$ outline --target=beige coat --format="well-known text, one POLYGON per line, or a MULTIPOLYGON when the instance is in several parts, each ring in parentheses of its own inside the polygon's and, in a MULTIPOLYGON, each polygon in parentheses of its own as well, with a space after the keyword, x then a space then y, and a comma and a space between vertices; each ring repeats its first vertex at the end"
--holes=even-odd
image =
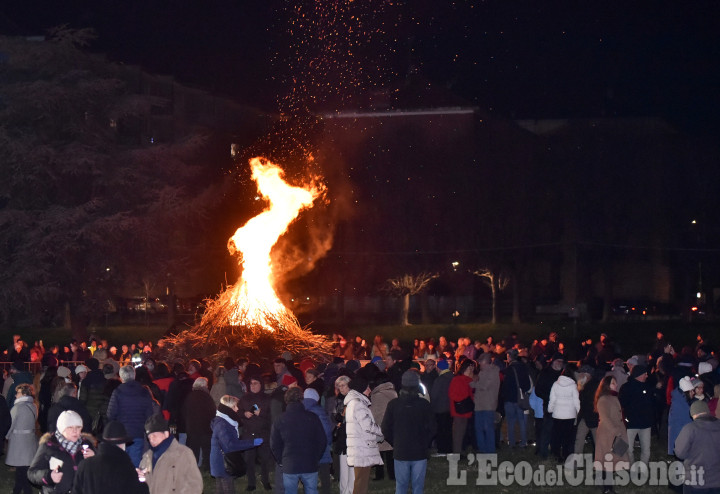
MULTIPOLYGON (((380 384, 373 389, 370 396, 371 404, 371 411, 376 424, 382 424, 387 406, 390 401, 398 397, 398 395, 392 383, 390 382, 380 384)), ((393 449, 391 445, 384 439, 378 446, 380 451, 387 451, 393 449)))
POLYGON ((597 409, 599 417, 599 423, 596 434, 595 461, 600 463, 599 468, 596 462, 596 468, 606 471, 613 471, 624 470, 628 468, 629 456, 627 451, 623 456, 618 456, 612 453, 612 446, 616 436, 620 436, 626 443, 628 439, 627 431, 623 421, 622 412, 619 400, 616 395, 605 395, 599 398, 597 405, 597 409), (621 461, 626 463, 626 465, 617 465, 621 461), (606 455, 611 455, 607 459, 606 455))
POLYGON ((500 385, 499 369, 496 365, 492 365, 478 373, 474 380, 470 383, 470 387, 475 389, 474 398, 474 410, 479 411, 494 411, 497 409, 500 385))
POLYGON ((190 449, 173 439, 171 444, 165 452, 159 458, 154 467, 152 465, 153 450, 149 450, 145 452, 140 463, 140 468, 147 470, 146 480, 151 494, 163 494, 167 493, 182 494, 201 494, 203 490, 203 480, 194 455, 190 449))

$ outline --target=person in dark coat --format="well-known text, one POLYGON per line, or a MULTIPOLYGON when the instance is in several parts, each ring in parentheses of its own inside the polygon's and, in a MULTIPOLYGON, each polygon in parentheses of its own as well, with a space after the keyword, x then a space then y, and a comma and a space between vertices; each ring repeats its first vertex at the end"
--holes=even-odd
POLYGON ((318 391, 312 388, 307 388, 303 394, 303 404, 307 411, 314 413, 320 419, 326 434, 327 442, 327 446, 319 465, 319 478, 321 486, 320 492, 323 494, 329 494, 331 483, 330 472, 332 461, 331 455, 332 435, 334 426, 327 413, 319 403, 319 396, 318 391))
POLYGON ((619 389, 618 396, 626 422, 628 436, 630 465, 634 463, 634 451, 635 436, 639 439, 641 450, 640 460, 647 466, 650 460, 651 438, 651 430, 654 420, 654 400, 651 388, 647 385, 648 370, 645 365, 638 364, 633 367, 629 380, 619 389))
POLYGON ((559 377, 564 367, 564 357, 560 354, 555 354, 552 358, 550 365, 542 369, 539 374, 537 382, 535 386, 535 393, 543 402, 543 417, 542 426, 536 446, 536 453, 543 458, 547 458, 549 454, 549 449, 552 432, 553 419, 547 408, 549 402, 552 386, 559 377))
POLYGON ((580 411, 577 418, 577 427, 574 450, 574 454, 583 454, 585 442, 588 432, 592 433, 593 443, 595 440, 595 436, 599 420, 598 414, 594 409, 594 397, 600 382, 595 375, 595 369, 587 364, 581 367, 576 375, 576 379, 578 383, 580 404, 580 411))
POLYGON ((184 369, 183 365, 178 363, 174 367, 173 371, 176 377, 174 381, 170 383, 162 408, 170 413, 168 421, 171 427, 175 425, 178 435, 178 441, 182 444, 186 444, 186 437, 185 422, 182 417, 182 406, 185 400, 191 391, 194 380, 184 369))
POLYGON ((139 480, 138 474, 125 450, 126 443, 131 442, 132 438, 128 436, 124 426, 120 422, 110 421, 103 430, 102 442, 99 444, 97 454, 93 457, 88 458, 79 465, 75 478, 72 494, 150 494, 147 484, 139 480))
POLYGON ((134 442, 125 449, 135 466, 139 465, 144 449, 145 421, 153 415, 153 398, 148 390, 135 380, 135 370, 130 364, 120 368, 120 378, 122 382, 113 392, 107 408, 107 418, 111 421, 120 421, 134 442))
POLYGON ((89 358, 85 363, 89 370, 78 392, 78 398, 85 407, 90 417, 94 419, 106 402, 103 392, 106 383, 106 379, 100 365, 98 360, 94 358, 89 358))
POLYGON ((58 367, 55 365, 46 368, 39 383, 39 389, 37 392, 39 407, 38 421, 41 433, 47 432, 47 419, 49 410, 52 404, 53 393, 54 389, 53 384, 57 376, 58 367))
POLYGON ((96 440, 90 435, 82 433, 83 422, 81 417, 74 411, 68 410, 59 415, 57 422, 57 430, 53 433, 48 432, 40 438, 39 447, 28 470, 28 478, 31 483, 41 488, 43 494, 65 494, 71 491, 77 470, 84 460, 95 455, 96 440))
MULTIPOLYGON (((238 427, 240 422, 240 418, 238 406, 238 398, 230 395, 225 395, 220 398, 220 403, 217 408, 216 416, 211 422, 212 435, 211 440, 210 465, 210 473, 215 478, 216 486, 216 493, 234 494, 234 477, 227 473, 224 466, 223 454, 238 451, 246 451, 262 445, 264 442, 262 438, 256 438, 251 440, 239 439, 238 427)), ((255 490, 248 487, 248 490, 255 490)))
POLYGON ((210 395, 208 387, 208 380, 204 377, 200 377, 195 380, 193 384, 193 389, 185 401, 183 408, 183 415, 185 422, 185 428, 187 432, 187 446, 190 448, 203 469, 209 471, 210 452, 212 431, 209 423, 215 418, 216 413, 216 409, 214 401, 210 395))
POLYGON ((56 421, 62 412, 68 410, 72 410, 78 413, 81 417, 83 421, 83 432, 91 434, 92 420, 87 410, 77 397, 77 389, 76 384, 72 383, 64 383, 56 392, 56 401, 51 406, 48 412, 47 432, 55 433, 56 427, 56 421))
POLYGON ((513 448, 517 446, 515 435, 515 424, 519 425, 520 433, 520 437, 519 446, 524 448, 527 444, 527 430, 526 417, 523 410, 518 403, 518 398, 519 390, 522 390, 524 394, 529 394, 532 384, 529 375, 528 367, 523 362, 519 360, 519 352, 515 349, 511 349, 508 353, 509 366, 502 371, 503 378, 501 379, 500 396, 504 408, 507 428, 507 437, 509 446, 513 448))
POLYGON ((317 492, 319 463, 325 451, 327 443, 326 435, 320 420, 314 413, 307 411, 303 405, 303 391, 297 387, 287 389, 285 400, 287 405, 285 413, 277 419, 272 428, 271 437, 271 449, 276 460, 282 466, 284 490, 285 494, 293 494, 297 493, 298 482, 302 482, 305 492, 317 492))
POLYGON ((29 371, 25 361, 18 360, 13 362, 9 372, 12 379, 12 383, 9 388, 6 398, 8 407, 11 409, 14 403, 16 395, 16 387, 19 385, 24 383, 29 384, 33 384, 33 376, 29 371))
POLYGON ((452 419, 450 413, 449 387, 454 375, 449 369, 449 365, 446 359, 442 359, 437 362, 437 367, 439 374, 433 383, 433 387, 430 390, 430 401, 436 424, 436 432, 435 441, 438 454, 445 454, 452 453, 452 419))
POLYGON ((411 483, 413 492, 423 492, 429 444, 429 440, 436 434, 436 424, 430 403, 419 396, 420 377, 418 373, 412 370, 407 370, 402 377, 402 387, 398 397, 389 402, 381 426, 384 438, 393 446, 396 484, 396 492, 406 493, 411 483))
POLYGON ((270 448, 271 418, 271 397, 265 393, 262 377, 258 375, 253 375, 248 380, 249 392, 243 395, 238 404, 238 411, 242 424, 242 439, 251 440, 259 438, 263 440, 262 444, 256 448, 247 449, 244 454, 247 470, 248 489, 253 490, 256 486, 255 463, 259 458, 261 471, 261 481, 265 490, 270 490, 270 471, 274 463, 270 448))

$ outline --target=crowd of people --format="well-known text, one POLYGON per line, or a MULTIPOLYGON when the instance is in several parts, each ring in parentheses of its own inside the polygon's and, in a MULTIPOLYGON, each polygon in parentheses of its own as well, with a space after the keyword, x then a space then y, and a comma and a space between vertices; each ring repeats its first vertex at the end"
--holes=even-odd
MULTIPOLYGON (((624 359, 607 335, 583 341, 572 356, 554 332, 527 345, 514 333, 502 340, 417 340, 406 348, 396 339, 387 344, 377 335, 369 346, 362 338, 348 339, 334 334, 333 360, 305 358, 298 361, 286 352, 270 362, 252 362, 246 358, 227 356, 220 366, 201 359, 169 361, 162 343, 141 342, 119 348, 94 340, 46 350, 36 341, 32 352, 18 335, 4 358, 13 363, 4 376, 0 406, 0 431, 7 439, 6 464, 15 470, 14 493, 30 493, 34 486, 47 493, 140 492, 203 492, 202 471, 213 476, 217 493, 233 493, 237 475, 247 475, 247 491, 257 490, 258 479, 264 490, 292 494, 302 484, 305 492, 329 492, 336 481, 341 494, 369 492, 372 480, 394 480, 397 493, 423 492, 428 457, 474 452, 493 454, 505 448, 533 448, 538 460, 565 463, 572 453, 592 452, 603 480, 603 491, 612 492, 614 472, 650 463, 652 441, 667 441, 667 453, 708 471, 720 472, 720 455, 710 454, 720 441, 720 376, 714 350, 700 334, 696 345, 676 352, 660 332, 649 352, 624 359), (239 450, 243 461, 242 473, 230 464, 239 450), (40 362, 40 372, 30 373, 27 362, 40 362)), ((703 488, 720 488, 720 478, 710 475, 703 488)))

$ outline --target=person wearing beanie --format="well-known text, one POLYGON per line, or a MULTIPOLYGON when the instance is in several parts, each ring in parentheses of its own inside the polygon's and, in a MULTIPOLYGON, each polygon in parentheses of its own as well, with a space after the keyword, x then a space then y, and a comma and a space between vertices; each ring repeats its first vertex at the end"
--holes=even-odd
POLYGON ((319 418, 325 432, 326 444, 325 452, 319 462, 318 475, 320 486, 319 492, 322 494, 329 494, 331 490, 330 487, 332 485, 331 476, 331 470, 332 460, 331 453, 333 424, 325 409, 319 404, 320 398, 319 394, 314 388, 308 388, 304 391, 302 402, 306 410, 315 414, 319 418))
POLYGON ((9 372, 9 380, 10 384, 6 395, 7 404, 10 409, 13 407, 16 394, 16 387, 21 384, 33 384, 33 375, 28 371, 27 364, 23 361, 17 360, 11 365, 9 372))
POLYGON ((140 481, 138 474, 125 450, 126 444, 132 441, 121 422, 111 421, 105 425, 96 455, 83 461, 79 466, 76 474, 73 492, 77 494, 91 493, 116 494, 149 494, 147 483, 140 481))
POLYGON ((683 492, 718 492, 720 488, 720 457, 717 453, 717 446, 720 442, 720 421, 710 413, 707 403, 703 401, 694 401, 690 407, 691 422, 685 425, 680 432, 675 442, 674 448, 676 456, 684 461, 685 472, 695 471, 703 472, 703 484, 698 486, 686 485, 683 492))
MULTIPOLYGON (((144 429, 150 448, 143 455, 137 471, 141 481, 144 476, 149 489, 150 494, 177 493, 201 493, 203 489, 203 480, 193 452, 187 447, 181 444, 171 435, 168 422, 162 414, 153 414, 144 423, 144 429)), ((136 440, 131 432, 129 435, 134 442, 136 440)))
POLYGON ((692 421, 690 414, 690 405, 694 399, 695 395, 695 387, 691 377, 685 376, 678 380, 677 386, 670 393, 671 398, 667 421, 668 427, 668 455, 674 455, 675 441, 683 427, 692 421))
POLYGON ((93 457, 95 453, 96 441, 92 436, 82 433, 83 421, 79 414, 69 409, 61 413, 57 420, 57 429, 54 433, 48 432, 40 438, 38 449, 28 470, 28 478, 31 483, 41 488, 43 494, 66 493, 71 491, 77 469, 85 459, 93 457))
MULTIPOLYGON (((371 409, 375 423, 380 424, 382 423, 388 403, 399 396, 398 395, 389 377, 386 373, 378 373, 371 384, 371 389, 370 400, 372 404, 371 409)), ((395 480, 394 464, 393 457, 393 449, 390 443, 384 440, 378 446, 382 460, 384 465, 377 465, 374 467, 375 473, 374 480, 380 480, 384 479, 385 468, 387 470, 388 478, 393 481, 395 480)), ((406 371, 411 374, 411 378, 419 383, 419 374, 414 371, 406 371)), ((415 383, 415 388, 419 385, 415 383)))
POLYGON ((350 388, 344 400, 345 409, 347 457, 348 466, 353 468, 355 477, 352 494, 364 494, 368 493, 371 466, 383 464, 377 444, 383 441, 382 431, 374 419, 370 409, 370 389, 367 381, 362 376, 357 376, 350 381, 350 388))
MULTIPOLYGON (((210 473, 215 479, 216 488, 215 493, 234 493, 234 477, 225 470, 223 455, 239 451, 250 451, 264 444, 263 438, 247 439, 240 439, 238 428, 242 420, 238 406, 239 399, 231 395, 223 395, 217 407, 216 415, 211 422, 212 434, 210 456, 210 473)), ((250 463, 246 460, 246 468, 250 469, 250 463)), ((252 478, 254 482, 254 472, 252 478)), ((255 490, 249 488, 246 490, 255 490)))
POLYGON ((428 449, 436 431, 436 425, 433 412, 429 402, 419 396, 420 375, 414 370, 409 370, 402 374, 402 387, 398 397, 389 402, 382 422, 381 431, 388 442, 392 445, 394 452, 394 467, 396 482, 396 492, 406 493, 412 483, 412 492, 423 492, 427 463, 428 449))
POLYGON ((449 365, 446 359, 442 358, 436 364, 439 372, 438 376, 433 383, 432 387, 429 391, 431 407, 435 417, 436 427, 436 435, 435 440, 437 448, 437 455, 445 455, 452 452, 452 419, 450 413, 449 387, 454 376, 450 370, 449 365))
POLYGON ((248 392, 242 396, 238 404, 238 412, 242 420, 242 439, 247 440, 262 439, 263 443, 258 447, 245 450, 244 456, 247 467, 247 490, 256 490, 256 461, 259 460, 260 466, 260 476, 262 484, 265 490, 270 490, 270 472, 275 463, 270 450, 271 417, 271 410, 272 406, 271 397, 264 392, 263 377, 255 374, 248 378, 248 392))
POLYGON ((653 390, 647 382, 648 376, 647 365, 637 364, 632 367, 628 381, 619 389, 618 397, 625 417, 628 436, 630 465, 632 466, 635 460, 633 447, 636 436, 639 440, 641 449, 640 461, 647 465, 650 459, 651 439, 651 430, 654 419, 654 405, 653 390))

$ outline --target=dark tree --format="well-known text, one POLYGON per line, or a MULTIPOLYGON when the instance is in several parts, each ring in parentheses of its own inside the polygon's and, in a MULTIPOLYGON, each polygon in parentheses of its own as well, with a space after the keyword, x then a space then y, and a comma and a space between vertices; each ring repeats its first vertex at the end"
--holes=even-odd
POLYGON ((1 39, 0 126, 1 171, 0 194, 0 313, 4 327, 24 322, 30 324, 70 324, 76 337, 83 337, 88 324, 106 311, 109 301, 127 285, 162 278, 181 269, 206 212, 219 193, 213 189, 212 179, 197 165, 203 139, 191 136, 172 144, 153 144, 143 139, 142 122, 157 99, 137 94, 130 83, 127 70, 85 53, 80 48, 89 32, 57 29, 46 42, 1 39))

